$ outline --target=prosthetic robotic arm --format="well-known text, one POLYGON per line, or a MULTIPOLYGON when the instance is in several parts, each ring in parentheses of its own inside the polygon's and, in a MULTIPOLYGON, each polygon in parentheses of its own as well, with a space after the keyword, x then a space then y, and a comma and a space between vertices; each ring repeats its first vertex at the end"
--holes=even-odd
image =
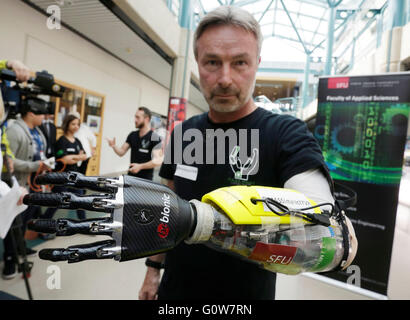
POLYGON ((88 177, 75 172, 68 173, 49 173, 38 177, 36 183, 41 184, 63 185, 95 191, 100 193, 80 196, 69 193, 32 193, 25 196, 24 204, 38 205, 68 209, 83 209, 107 213, 105 217, 80 221, 68 219, 47 220, 43 219, 31 220, 28 227, 32 230, 45 233, 54 233, 58 236, 67 236, 75 234, 106 235, 110 239, 88 244, 75 245, 67 248, 43 249, 38 253, 42 260, 77 262, 89 259, 114 259, 120 261, 126 261, 169 251, 182 241, 189 243, 203 243, 211 247, 254 262, 271 271, 294 274, 306 271, 321 272, 347 267, 352 261, 356 253, 357 243, 352 226, 342 211, 324 212, 312 201, 294 190, 254 186, 235 186, 218 189, 204 196, 201 201, 193 200, 188 202, 180 198, 166 186, 149 181, 125 175, 118 178, 88 177))

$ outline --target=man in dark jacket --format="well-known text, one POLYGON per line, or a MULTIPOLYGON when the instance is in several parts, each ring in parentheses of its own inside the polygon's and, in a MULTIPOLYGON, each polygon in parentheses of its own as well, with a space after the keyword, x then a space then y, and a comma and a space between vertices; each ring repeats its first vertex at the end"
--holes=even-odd
POLYGON ((47 142, 46 157, 49 158, 54 157, 55 155, 56 132, 56 127, 54 124, 54 115, 48 114, 50 115, 45 115, 45 119, 39 127, 40 131, 41 130, 45 137, 47 142))

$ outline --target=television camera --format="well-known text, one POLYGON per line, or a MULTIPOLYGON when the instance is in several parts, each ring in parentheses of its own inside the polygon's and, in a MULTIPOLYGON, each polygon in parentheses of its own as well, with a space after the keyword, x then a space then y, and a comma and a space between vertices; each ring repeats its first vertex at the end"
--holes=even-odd
POLYGON ((36 114, 55 114, 55 103, 48 101, 38 96, 47 96, 62 97, 62 96, 66 88, 56 83, 53 76, 46 71, 36 72, 35 77, 31 77, 25 85, 16 79, 16 74, 12 71, 6 69, 1 71, 0 76, 1 83, 0 84, 5 110, 5 116, 3 120, 11 119, 15 118, 18 113, 30 111, 36 114))

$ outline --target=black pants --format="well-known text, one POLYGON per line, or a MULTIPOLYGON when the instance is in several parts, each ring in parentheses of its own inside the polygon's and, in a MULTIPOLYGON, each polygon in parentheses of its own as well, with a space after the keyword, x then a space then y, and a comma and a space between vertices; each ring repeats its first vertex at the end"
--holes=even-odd
POLYGON ((13 223, 12 226, 3 241, 4 247, 4 258, 11 256, 14 256, 17 252, 17 248, 15 248, 14 244, 18 246, 19 239, 17 237, 13 237, 13 234, 18 235, 16 228, 20 228, 24 243, 25 243, 24 239, 24 235, 26 230, 27 224, 28 221, 33 218, 38 217, 39 213, 41 210, 39 206, 29 206, 26 210, 21 213, 20 214, 21 219, 16 218, 13 223), (17 223, 20 219, 22 225, 18 226, 17 223))

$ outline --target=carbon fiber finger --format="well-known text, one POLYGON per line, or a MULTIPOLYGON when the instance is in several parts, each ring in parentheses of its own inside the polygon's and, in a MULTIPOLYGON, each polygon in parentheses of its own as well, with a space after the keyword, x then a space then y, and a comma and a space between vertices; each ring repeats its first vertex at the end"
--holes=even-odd
POLYGON ((53 248, 40 250, 39 257, 44 260, 55 261, 68 261, 68 263, 73 263, 93 259, 109 259, 113 258, 113 252, 115 252, 115 241, 111 240, 107 240, 83 245, 79 245, 71 246, 67 248, 53 248))
POLYGON ((66 192, 61 193, 31 193, 26 195, 23 199, 23 203, 27 205, 37 205, 49 207, 53 207, 65 209, 81 209, 100 212, 112 212, 115 206, 115 203, 113 203, 113 195, 109 194, 85 195, 80 196, 72 193, 66 192))
POLYGON ((54 233, 58 236, 68 236, 76 234, 97 235, 107 235, 111 236, 116 228, 121 228, 120 224, 116 224, 109 218, 104 218, 81 220, 77 220, 61 218, 56 220, 46 219, 40 219, 30 220, 28 223, 28 228, 34 231, 44 233, 54 233))
POLYGON ((88 189, 94 191, 102 192, 115 193, 120 185, 118 184, 118 180, 104 177, 92 176, 84 176, 83 174, 76 172, 53 172, 38 176, 35 181, 38 184, 65 185, 64 186, 77 188, 82 189, 88 189))

